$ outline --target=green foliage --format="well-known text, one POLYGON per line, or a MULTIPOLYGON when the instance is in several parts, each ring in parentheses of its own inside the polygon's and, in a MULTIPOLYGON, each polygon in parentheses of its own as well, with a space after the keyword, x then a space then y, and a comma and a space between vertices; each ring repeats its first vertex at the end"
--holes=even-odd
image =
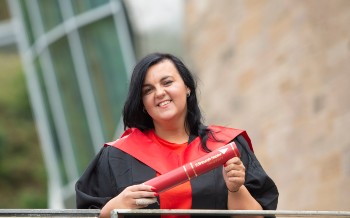
POLYGON ((0 53, 0 154, 0 197, 0 208, 47 208, 47 182, 45 168, 32 114, 27 92, 24 74, 21 70, 21 67, 18 56, 12 52, 0 53))
POLYGON ((0 0, 0 20, 4 20, 9 18, 10 17, 8 8, 6 0, 0 0))

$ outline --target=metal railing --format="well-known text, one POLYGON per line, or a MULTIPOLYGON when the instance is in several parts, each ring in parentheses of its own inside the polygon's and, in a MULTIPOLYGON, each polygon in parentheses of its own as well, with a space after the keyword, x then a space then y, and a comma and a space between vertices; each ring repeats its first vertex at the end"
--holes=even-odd
MULTIPOLYGON (((194 209, 190 210, 177 210, 155 209, 116 209, 111 212, 111 218, 123 218, 129 215, 143 217, 151 216, 170 215, 175 215, 180 216, 184 215, 199 216, 203 217, 210 216, 221 217, 240 216, 244 217, 247 216, 264 216, 287 217, 346 217, 350 218, 350 211, 303 211, 281 210, 266 210, 262 211, 258 210, 198 210, 194 209)), ((0 209, 0 217, 70 217, 99 217, 100 211, 99 209, 62 209, 58 210, 54 209, 0 209)))
POLYGON ((226 210, 198 210, 194 209, 190 210, 176 210, 154 209, 119 209, 111 211, 111 218, 123 218, 127 215, 139 216, 164 215, 177 215, 179 216, 184 215, 199 216, 203 217, 208 216, 224 217, 237 216, 260 216, 293 217, 350 217, 350 211, 301 211, 279 210, 226 210))
POLYGON ((0 209, 0 217, 99 217, 100 211, 99 209, 0 209))

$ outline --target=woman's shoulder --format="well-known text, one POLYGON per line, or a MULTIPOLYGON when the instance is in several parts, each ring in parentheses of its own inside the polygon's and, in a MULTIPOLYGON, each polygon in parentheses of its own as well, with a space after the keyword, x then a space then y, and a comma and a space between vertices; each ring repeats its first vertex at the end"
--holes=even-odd
POLYGON ((239 138, 242 140, 246 141, 252 151, 253 151, 253 147, 251 141, 251 140, 246 130, 242 129, 235 128, 231 127, 216 125, 209 125, 208 128, 213 131, 215 135, 218 135, 223 138, 231 141, 231 140, 239 138))
POLYGON ((245 130, 241 129, 234 128, 225 126, 213 125, 209 125, 208 128, 214 135, 226 138, 230 140, 234 139, 235 138, 239 135, 243 135, 241 134, 247 135, 245 130))
POLYGON ((130 155, 122 150, 115 146, 106 144, 102 149, 102 153, 103 159, 107 159, 108 160, 117 158, 122 159, 129 158, 130 155))
POLYGON ((208 126, 208 128, 212 130, 216 130, 227 131, 236 131, 240 132, 241 131, 245 131, 244 129, 240 129, 227 126, 217 125, 212 125, 214 124, 208 126))
POLYGON ((90 162, 88 166, 87 167, 86 171, 93 171, 97 169, 106 168, 107 170, 111 164, 112 166, 114 162, 122 162, 127 160, 130 159, 130 155, 129 155, 116 147, 109 145, 105 144, 90 162))

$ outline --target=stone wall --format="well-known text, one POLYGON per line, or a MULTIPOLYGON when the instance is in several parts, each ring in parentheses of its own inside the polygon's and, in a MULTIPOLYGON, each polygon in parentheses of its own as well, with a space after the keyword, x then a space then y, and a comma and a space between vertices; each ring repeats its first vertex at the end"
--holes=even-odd
POLYGON ((307 0, 303 1, 283 0, 256 1, 228 0, 186 0, 185 4, 186 10, 185 60, 199 77, 199 96, 206 119, 206 123, 212 123, 246 129, 252 140, 256 153, 265 169, 278 185, 280 193, 280 201, 278 209, 305 210, 350 210, 350 109, 350 0, 307 0))

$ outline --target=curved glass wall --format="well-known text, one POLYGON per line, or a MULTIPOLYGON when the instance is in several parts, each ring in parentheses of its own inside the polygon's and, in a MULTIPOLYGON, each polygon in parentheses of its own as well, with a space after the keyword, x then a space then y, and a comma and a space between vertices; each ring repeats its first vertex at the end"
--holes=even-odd
POLYGON ((121 116, 122 106, 126 96, 129 73, 134 62, 134 56, 123 5, 119 0, 18 0, 9 0, 19 48, 22 58, 27 79, 27 83, 49 176, 49 208, 75 208, 74 191, 74 184, 77 178, 81 175, 92 158, 105 142, 114 140, 121 132, 121 116))

